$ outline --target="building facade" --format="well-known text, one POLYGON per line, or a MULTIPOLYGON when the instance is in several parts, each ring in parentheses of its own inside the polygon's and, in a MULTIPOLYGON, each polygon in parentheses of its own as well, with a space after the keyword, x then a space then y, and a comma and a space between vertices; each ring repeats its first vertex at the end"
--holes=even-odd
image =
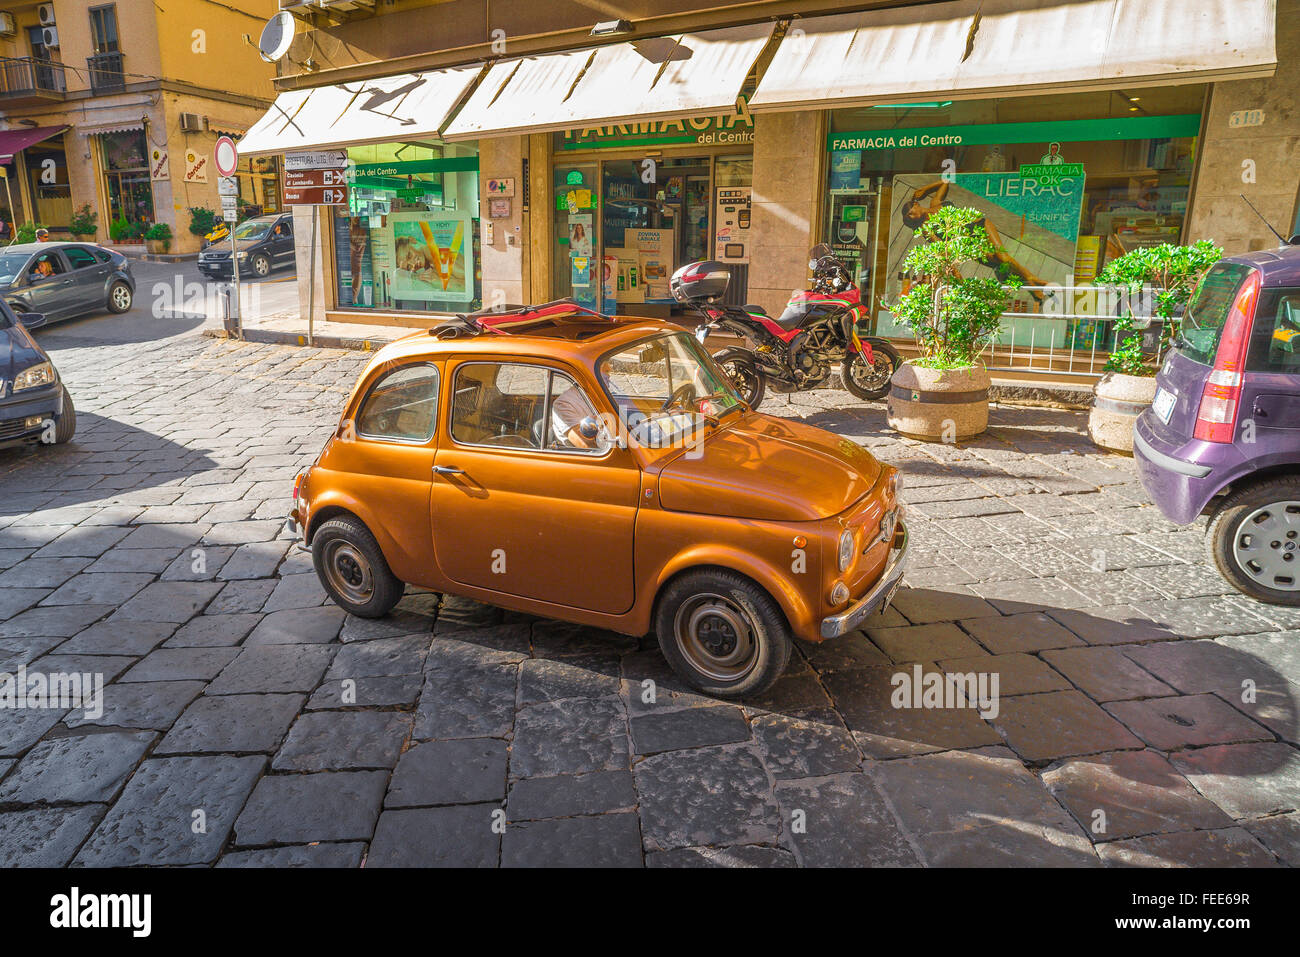
MULTIPOLYGON (((246 0, 238 5, 199 0, 163 4, 134 0, 106 3, 83 0, 18 3, 0 0, 0 166, 9 190, 0 200, 10 222, 40 224, 66 239, 76 211, 87 205, 96 217, 95 239, 104 243, 137 244, 148 225, 165 222, 172 232, 171 253, 197 251, 202 239, 190 231, 191 208, 221 209, 211 155, 215 138, 223 133, 241 136, 273 102, 275 66, 261 59, 254 41, 277 6, 275 0, 246 0)), ((245 212, 279 209, 278 160, 270 157, 244 163, 239 173, 245 212)))
POLYGON ((1073 350, 1096 350, 1100 333, 1086 318, 1099 305, 1085 294, 1054 289, 1088 283, 1109 260, 1137 246, 1212 238, 1232 253, 1273 246, 1276 240, 1242 195, 1279 231, 1298 231, 1300 119, 1291 107, 1300 91, 1293 51, 1300 36, 1300 0, 1107 0, 904 3, 825 0, 714 4, 677 0, 622 4, 623 19, 597 25, 588 4, 397 0, 339 12, 292 4, 296 35, 276 81, 281 96, 242 146, 253 156, 317 149, 343 150, 352 176, 347 204, 318 207, 318 275, 308 274, 310 211, 297 208, 302 303, 316 302, 317 318, 422 326, 433 315, 569 297, 608 311, 675 316, 666 279, 694 259, 719 259, 734 267, 730 300, 778 311, 807 278, 808 249, 827 242, 850 264, 881 335, 902 336, 888 305, 905 287, 900 261, 927 215, 946 205, 976 206, 1001 252, 981 268, 1025 285, 1015 308, 1026 316, 1013 333, 1073 350))

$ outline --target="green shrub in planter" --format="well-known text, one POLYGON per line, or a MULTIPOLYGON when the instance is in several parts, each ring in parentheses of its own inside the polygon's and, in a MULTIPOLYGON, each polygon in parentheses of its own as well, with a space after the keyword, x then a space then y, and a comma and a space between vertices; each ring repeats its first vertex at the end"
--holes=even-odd
POLYGON ((110 238, 114 241, 118 242, 132 238, 131 231, 132 233, 133 224, 129 222, 123 217, 115 220, 110 224, 109 231, 110 238))
POLYGON ((148 240, 161 241, 170 241, 172 238, 172 233, 168 224, 164 223, 153 223, 144 234, 144 238, 148 240))
POLYGON ((24 223, 15 230, 14 244, 18 244, 31 243, 36 241, 36 234, 39 229, 47 228, 38 223, 24 223))
POLYGON ((76 209, 69 222, 69 230, 75 236, 85 236, 92 237, 96 234, 98 215, 89 204, 84 204, 76 209))
POLYGON ((202 237, 212 231, 217 221, 216 213, 212 210, 205 207, 189 207, 190 217, 189 230, 192 234, 202 237))

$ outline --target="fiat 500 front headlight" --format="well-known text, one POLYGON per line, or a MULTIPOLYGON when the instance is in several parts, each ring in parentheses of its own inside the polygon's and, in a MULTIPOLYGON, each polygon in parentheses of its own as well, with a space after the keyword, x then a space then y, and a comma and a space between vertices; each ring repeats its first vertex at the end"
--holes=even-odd
POLYGON ((852 562, 855 542, 854 532, 850 529, 845 529, 840 536, 838 544, 838 568, 841 573, 847 570, 852 562))
POLYGON ((27 369, 17 374, 14 380, 13 387, 14 392, 50 384, 55 381, 55 373, 51 362, 44 362, 27 369))

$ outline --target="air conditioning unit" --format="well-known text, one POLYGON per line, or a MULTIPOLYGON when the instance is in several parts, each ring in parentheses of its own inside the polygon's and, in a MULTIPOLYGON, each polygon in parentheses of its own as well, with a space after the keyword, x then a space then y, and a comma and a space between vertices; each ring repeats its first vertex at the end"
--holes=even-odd
POLYGON ((205 132, 208 128, 208 117, 204 115, 195 113, 183 112, 179 115, 180 130, 184 132, 205 132))
POLYGON ((38 14, 39 24, 43 27, 53 27, 55 24, 55 11, 53 3, 43 3, 38 5, 38 14))
POLYGON ((47 48, 59 48, 59 35, 56 27, 52 26, 47 26, 42 29, 42 44, 47 48))
POLYGON ((15 18, 13 14, 7 11, 0 11, 0 36, 14 36, 17 32, 17 26, 15 18))

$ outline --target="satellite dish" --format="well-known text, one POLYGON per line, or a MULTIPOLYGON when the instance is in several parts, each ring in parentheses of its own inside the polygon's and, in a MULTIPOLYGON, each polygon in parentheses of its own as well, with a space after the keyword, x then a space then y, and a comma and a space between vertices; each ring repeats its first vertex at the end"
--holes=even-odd
POLYGON ((268 62, 278 61, 287 53, 295 37, 296 25, 293 16, 287 11, 280 11, 267 22, 263 29, 258 44, 261 57, 268 62))

